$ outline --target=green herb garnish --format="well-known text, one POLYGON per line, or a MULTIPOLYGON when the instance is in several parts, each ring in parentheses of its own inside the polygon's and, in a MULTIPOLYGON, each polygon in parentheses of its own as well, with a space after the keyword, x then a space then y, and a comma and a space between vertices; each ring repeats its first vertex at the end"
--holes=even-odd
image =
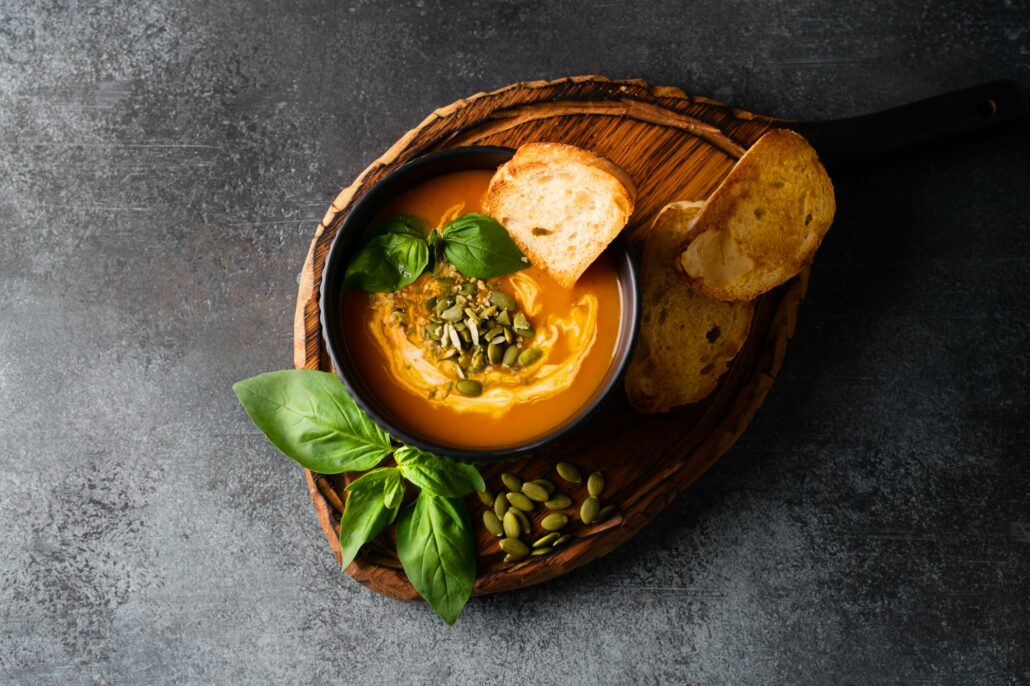
POLYGON ((236 383, 232 388, 254 423, 280 451, 309 470, 325 474, 360 471, 368 472, 348 486, 346 504, 341 517, 340 540, 344 568, 351 562, 362 545, 379 535, 394 519, 398 519, 397 554, 411 583, 444 620, 452 624, 469 598, 476 575, 474 540, 469 515, 461 496, 486 489, 476 467, 399 444, 359 409, 335 375, 313 370, 286 370, 262 374, 236 383), (401 508, 405 488, 401 477, 421 489, 416 501, 401 508), (398 466, 374 469, 381 461, 392 454, 398 466))
POLYGON ((427 238, 425 223, 416 217, 406 215, 395 217, 379 225, 348 266, 344 280, 344 288, 356 287, 371 292, 391 292, 414 282, 427 268, 435 269, 441 252, 460 273, 469 278, 487 279, 516 272, 529 266, 528 260, 501 225, 487 215, 468 213, 455 218, 440 229, 432 229, 427 238))

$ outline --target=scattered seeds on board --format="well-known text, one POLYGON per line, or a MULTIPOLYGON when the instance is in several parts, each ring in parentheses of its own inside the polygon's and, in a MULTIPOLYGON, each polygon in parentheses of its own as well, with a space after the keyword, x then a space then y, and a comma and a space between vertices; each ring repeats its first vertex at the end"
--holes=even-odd
POLYGON ((530 512, 534 510, 534 503, 524 494, 516 492, 511 492, 505 495, 509 503, 514 507, 526 512, 530 512))
POLYGON ((525 482, 522 486, 522 493, 534 501, 543 502, 549 499, 549 493, 545 487, 535 482, 525 482))
POLYGON ((523 558, 528 554, 530 549, 520 540, 516 538, 505 538, 500 541, 499 545, 502 550, 517 560, 523 558))
POLYGON ((549 495, 554 493, 556 489, 555 484, 547 479, 541 478, 535 480, 531 483, 537 484, 541 486, 546 489, 549 495))
POLYGON ((552 545, 553 549, 564 545, 573 538, 571 534, 566 534, 559 537, 552 545))
POLYGON ((532 547, 535 548, 541 547, 550 546, 561 536, 558 532, 551 532, 533 542, 532 547))
POLYGON ((517 508, 511 508, 510 510, 520 522, 521 529, 523 534, 528 535, 531 531, 531 524, 526 514, 517 508))
POLYGON ((494 502, 494 495, 488 491, 477 491, 477 495, 482 504, 486 507, 492 507, 494 502))
POLYGON ((561 529, 568 524, 568 518, 566 515, 559 513, 552 513, 547 515, 542 519, 540 524, 543 529, 547 531, 556 531, 561 529))
POLYGON ((513 492, 517 492, 521 490, 523 482, 520 478, 510 473, 502 473, 501 479, 506 488, 513 492))
POLYGON ((614 505, 606 505, 600 509, 597 518, 597 522, 602 522, 608 520, 614 513, 616 509, 614 505))
POLYGON ((504 532, 501 520, 496 515, 492 510, 487 510, 483 512, 483 522, 486 529, 494 536, 502 536, 504 532))
POLYGON ((556 470, 560 477, 566 481, 572 483, 582 483, 582 477, 580 471, 572 464, 565 462, 559 462, 556 466, 556 470))
POLYGON ((590 496, 599 497, 603 491, 605 486, 605 480, 601 472, 594 472, 589 476, 587 484, 588 492, 590 496))
POLYGON ((545 507, 551 510, 562 510, 570 507, 572 503, 572 499, 567 495, 558 493, 554 495, 548 500, 545 503, 545 507))
POLYGON ((589 496, 582 504, 580 508, 580 519, 585 524, 590 524, 597 521, 600 508, 600 502, 598 498, 594 496, 589 496))
POLYGON ((518 538, 521 530, 521 525, 519 521, 512 510, 506 512, 502 521, 503 531, 506 536, 512 538, 518 538))
POLYGON ((502 493, 498 493, 494 501, 493 506, 494 512, 498 519, 502 518, 507 510, 509 509, 509 504, 504 494, 502 493))
POLYGON ((511 563, 517 560, 510 555, 511 554, 506 554, 502 561, 505 563, 511 563))
POLYGON ((553 551, 553 547, 539 547, 532 550, 530 554, 533 556, 540 556, 548 554, 553 551))

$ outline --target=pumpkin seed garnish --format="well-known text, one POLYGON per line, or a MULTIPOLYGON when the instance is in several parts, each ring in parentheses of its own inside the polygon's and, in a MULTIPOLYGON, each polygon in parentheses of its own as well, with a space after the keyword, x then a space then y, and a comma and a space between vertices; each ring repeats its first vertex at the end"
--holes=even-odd
POLYGON ((520 540, 516 538, 504 538, 499 543, 500 549, 512 556, 514 560, 522 559, 528 555, 530 549, 520 540))
POLYGON ((589 477, 587 483, 588 492, 590 496, 599 497, 603 491, 605 486, 605 480, 601 472, 594 472, 589 477))
POLYGON ((494 512, 490 510, 483 511, 483 522, 486 529, 492 534, 499 537, 505 534, 501 520, 496 516, 494 512))
POLYGON ((505 366, 512 367, 516 362, 519 352, 517 345, 509 345, 505 350, 502 361, 505 366))
POLYGON ((510 563, 515 561, 515 560, 510 554, 506 554, 503 559, 504 564, 505 563, 510 563))
POLYGON ((574 537, 570 534, 563 535, 554 542, 552 547, 556 548, 564 545, 574 537))
POLYGON ((534 501, 541 502, 548 500, 549 494, 546 488, 539 484, 534 482, 525 482, 522 487, 522 493, 534 501))
POLYGON ((553 551, 553 547, 542 547, 540 548, 535 548, 531 550, 530 555, 535 556, 540 556, 548 554, 553 551))
POLYGON ((487 491, 477 491, 477 496, 481 502, 485 507, 492 507, 494 502, 494 495, 487 491))
POLYGON ((506 488, 507 488, 511 491, 516 492, 521 491, 523 481, 516 475, 506 472, 501 475, 501 480, 506 488))
POLYGON ((495 498, 493 505, 494 513, 499 519, 502 518, 509 508, 509 504, 504 494, 502 493, 498 493, 495 498))
POLYGON ((526 514, 517 508, 510 508, 509 512, 513 512, 516 517, 520 522, 522 533, 528 535, 531 531, 531 524, 526 514))
POLYGON ((533 479, 533 482, 545 488, 548 492, 548 494, 552 494, 556 489, 555 484, 547 479, 543 478, 533 479))
POLYGON ((542 519, 540 524, 543 529, 549 531, 556 531, 561 529, 567 525, 569 520, 566 515, 559 513, 552 513, 547 515, 542 519))
POLYGON ((566 481, 572 483, 582 483, 582 477, 580 471, 572 464, 565 462, 559 462, 556 466, 556 470, 561 477, 566 481))
POLYGON ((482 385, 479 381, 468 379, 463 379, 456 382, 456 389, 463 395, 470 397, 477 397, 482 394, 483 389, 482 385))
POLYGON ((514 507, 525 512, 532 512, 534 509, 534 503, 524 494, 516 492, 510 492, 506 494, 507 501, 514 507))
POLYGON ((557 532, 551 532, 532 543, 532 547, 535 548, 547 546, 551 546, 561 535, 557 532))
POLYGON ((551 510, 563 510, 571 506, 572 500, 568 495, 562 494, 556 494, 545 502, 545 507, 551 510))
POLYGON ((614 513, 616 509, 614 505, 606 505, 600 509, 596 521, 601 522, 608 520, 614 513))
POLYGON ((600 508, 600 500, 595 496, 589 496, 582 504, 580 510, 580 519, 585 524, 590 524, 597 520, 598 515, 600 508))
POLYGON ((514 538, 518 538, 520 534, 521 526, 519 521, 510 509, 504 516, 502 524, 504 533, 507 537, 514 538))

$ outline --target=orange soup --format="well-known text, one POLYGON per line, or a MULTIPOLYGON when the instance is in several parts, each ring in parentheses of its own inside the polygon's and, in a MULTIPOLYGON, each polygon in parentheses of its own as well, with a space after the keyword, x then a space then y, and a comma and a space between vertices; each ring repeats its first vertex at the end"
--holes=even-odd
MULTIPOLYGON (((438 444, 467 449, 506 448, 535 439, 570 421, 592 399, 610 369, 618 340, 621 315, 620 285, 614 261, 604 253, 570 289, 562 288, 536 267, 486 281, 464 278, 445 262, 396 293, 368 293, 354 288, 344 296, 343 311, 346 340, 355 367, 397 424, 438 444)), ((481 211, 481 199, 493 174, 489 170, 452 173, 423 183, 403 194, 382 211, 380 218, 413 214, 432 227, 439 227, 459 214, 481 211)))

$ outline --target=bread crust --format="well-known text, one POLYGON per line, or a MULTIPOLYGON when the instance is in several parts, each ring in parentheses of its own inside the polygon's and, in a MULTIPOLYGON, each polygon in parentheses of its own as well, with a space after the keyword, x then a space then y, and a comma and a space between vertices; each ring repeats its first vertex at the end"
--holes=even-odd
POLYGON ((786 129, 778 129, 766 134, 748 150, 706 202, 699 215, 694 219, 681 247, 680 267, 689 286, 699 292, 717 299, 731 301, 751 300, 790 279, 811 263, 833 219, 835 208, 833 186, 815 151, 801 135, 786 129))

